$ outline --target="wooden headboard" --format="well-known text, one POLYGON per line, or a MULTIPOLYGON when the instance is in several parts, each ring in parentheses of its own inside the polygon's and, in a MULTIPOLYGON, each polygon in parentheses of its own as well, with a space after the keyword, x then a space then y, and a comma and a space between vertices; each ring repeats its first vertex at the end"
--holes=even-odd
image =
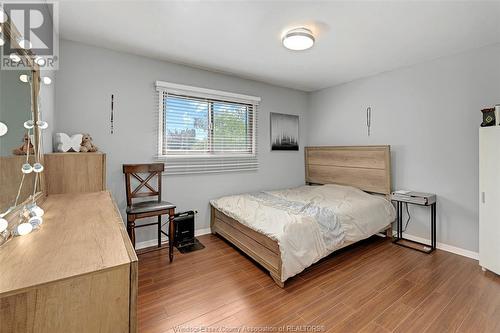
POLYGON ((310 184, 336 184, 353 186, 368 192, 377 193, 388 195, 391 191, 391 171, 390 146, 386 145, 382 146, 327 146, 305 147, 305 154, 306 182, 310 184))

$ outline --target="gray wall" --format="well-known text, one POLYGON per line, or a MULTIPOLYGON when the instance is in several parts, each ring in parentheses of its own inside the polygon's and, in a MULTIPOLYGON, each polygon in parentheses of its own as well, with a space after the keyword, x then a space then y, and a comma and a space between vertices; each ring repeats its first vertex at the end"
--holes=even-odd
MULTIPOLYGON (((61 63, 56 82, 56 130, 69 133, 90 132, 100 149, 108 153, 108 185, 123 212, 125 204, 124 186, 121 164, 151 162, 156 151, 156 121, 157 103, 153 81, 159 80, 223 90, 263 97, 259 110, 259 154, 260 168, 258 172, 211 174, 207 175, 165 176, 165 198, 177 204, 180 210, 194 209, 199 211, 196 224, 197 230, 209 228, 209 199, 229 194, 266 189, 273 189, 304 184, 303 145, 392 144, 393 187, 438 193, 438 241, 472 251, 478 250, 478 128, 480 121, 480 109, 500 102, 500 45, 488 47, 363 79, 309 94, 231 76, 107 50, 69 41, 61 41, 61 63), (301 115, 301 152, 269 152, 269 115, 270 111, 301 115), (109 133, 109 105, 111 93, 115 94, 115 135, 109 133), (372 107, 372 136, 366 136, 366 109, 372 107)), ((417 207, 411 207, 412 220, 407 233, 421 237, 428 237, 428 211, 417 207)), ((154 239, 154 231, 138 231, 138 241, 154 239)))
MULTIPOLYGON (((438 241, 472 251, 478 251, 478 128, 481 121, 481 109, 500 102, 500 44, 449 57, 355 81, 313 93, 309 97, 307 145, 345 145, 390 144, 392 149, 393 188, 432 192, 438 194, 438 241), (366 133, 366 110, 367 106, 372 106, 372 134, 369 138, 366 133)), ((412 235, 428 238, 428 211, 417 207, 410 210, 412 218, 407 232, 412 235)))
MULTIPOLYGON (((300 115, 301 133, 303 138, 305 123, 304 115, 307 108, 306 93, 207 71, 107 50, 69 41, 62 40, 60 46, 60 69, 57 74, 56 87, 56 130, 70 134, 85 132, 91 133, 97 146, 107 154, 107 184, 123 213, 125 202, 124 182, 121 167, 122 163, 136 163, 151 162, 156 152, 157 134, 157 101, 153 82, 160 80, 263 97, 259 107, 258 144, 260 166, 258 172, 246 172, 202 175, 164 176, 164 198, 177 204, 179 210, 198 210, 196 229, 209 228, 209 200, 224 195, 266 189, 274 189, 304 184, 303 140, 300 152, 270 152, 269 112, 278 112, 300 115), (110 96, 115 93, 115 135, 110 135, 110 96)), ((137 234, 137 242, 154 239, 154 230, 147 231, 140 229, 137 234)))

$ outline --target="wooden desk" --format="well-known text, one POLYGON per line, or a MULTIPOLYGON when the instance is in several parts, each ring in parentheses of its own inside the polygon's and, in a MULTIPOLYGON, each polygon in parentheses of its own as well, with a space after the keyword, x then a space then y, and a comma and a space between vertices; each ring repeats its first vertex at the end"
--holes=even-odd
POLYGON ((0 332, 136 332, 137 268, 137 257, 128 237, 123 223, 109 192, 104 192, 50 195, 42 205, 45 211, 44 222, 41 229, 25 236, 14 238, 0 248, 0 332))

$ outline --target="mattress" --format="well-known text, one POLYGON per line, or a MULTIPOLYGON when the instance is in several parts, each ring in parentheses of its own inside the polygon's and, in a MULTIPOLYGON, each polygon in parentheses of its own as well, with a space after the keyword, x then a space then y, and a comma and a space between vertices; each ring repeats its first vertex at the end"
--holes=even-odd
POLYGON ((282 267, 282 281, 297 274, 334 251, 349 244, 371 236, 386 227, 395 220, 395 208, 384 196, 369 194, 354 187, 330 184, 321 186, 302 186, 289 189, 274 191, 267 191, 228 196, 210 201, 213 207, 250 228, 265 235, 278 242, 281 254, 282 267))

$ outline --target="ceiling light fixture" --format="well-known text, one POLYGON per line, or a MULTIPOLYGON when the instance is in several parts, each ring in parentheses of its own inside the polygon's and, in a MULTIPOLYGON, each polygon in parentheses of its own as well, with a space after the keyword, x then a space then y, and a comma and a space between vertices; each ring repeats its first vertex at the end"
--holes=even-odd
POLYGON ((305 50, 310 48, 314 45, 315 39, 312 33, 309 29, 305 28, 297 28, 289 31, 285 34, 282 40, 283 45, 288 49, 292 50, 297 51, 305 50))

